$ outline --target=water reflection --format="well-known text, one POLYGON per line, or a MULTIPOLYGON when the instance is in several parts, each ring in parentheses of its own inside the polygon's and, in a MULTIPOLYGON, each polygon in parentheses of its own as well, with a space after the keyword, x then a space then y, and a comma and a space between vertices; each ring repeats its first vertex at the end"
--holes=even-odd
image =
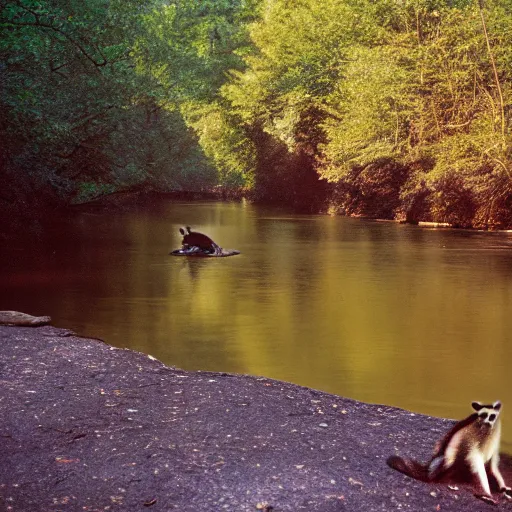
POLYGON ((512 413, 507 416, 507 406, 512 409, 512 396, 507 377, 512 358, 510 339, 512 328, 512 239, 509 235, 427 229, 361 220, 315 216, 297 216, 245 203, 160 203, 135 211, 115 213, 84 212, 75 219, 60 219, 45 247, 33 252, 30 247, 4 248, 0 257, 0 308, 52 315, 55 325, 72 328, 84 335, 100 337, 114 345, 141 350, 177 367, 258 374, 286 380, 366 401, 385 403, 435 415, 461 417, 468 413, 471 400, 504 400, 505 408, 504 436, 512 443, 512 413), (179 226, 186 224, 206 233, 224 247, 242 250, 242 255, 224 259, 188 259, 167 256, 170 250, 180 246, 179 226))

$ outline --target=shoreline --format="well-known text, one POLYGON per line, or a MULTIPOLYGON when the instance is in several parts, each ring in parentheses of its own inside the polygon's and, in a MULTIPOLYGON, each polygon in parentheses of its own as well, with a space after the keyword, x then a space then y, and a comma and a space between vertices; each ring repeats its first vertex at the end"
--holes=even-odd
MULTIPOLYGON (((396 453, 426 461, 437 439, 452 426, 453 420, 424 416, 388 406, 368 404, 292 384, 262 377, 212 372, 190 372, 167 366, 149 355, 113 347, 100 340, 80 337, 68 330, 51 327, 0 327, 1 398, 0 403, 0 456, 0 511, 27 511, 124 510, 235 511, 316 512, 394 510, 403 508, 414 512, 427 510, 474 511, 489 510, 465 485, 426 484, 407 477, 387 467, 385 460, 396 453)), ((512 459, 505 454, 500 467, 509 486, 512 481, 512 459)), ((497 508, 506 507, 504 499, 497 508)))
MULTIPOLYGON (((30 239, 30 243, 44 241, 47 233, 55 223, 55 219, 60 219, 63 215, 98 214, 126 211, 149 207, 156 198, 159 202, 166 198, 172 202, 194 202, 198 201, 221 202, 231 202, 250 201, 260 205, 283 207, 280 203, 257 201, 248 197, 235 194, 228 194, 223 197, 221 193, 209 192, 139 192, 120 192, 100 197, 88 202, 54 205, 37 211, 37 215, 31 217, 25 213, 20 216, 14 211, 8 216, 8 220, 0 231, 0 239, 5 243, 11 242, 22 243, 30 239)), ((315 212, 298 208, 288 205, 285 210, 300 215, 314 215, 343 217, 383 223, 393 223, 429 229, 449 230, 496 234, 512 234, 512 228, 497 229, 490 227, 463 227, 444 222, 428 221, 406 221, 402 219, 381 218, 357 214, 349 214, 331 213, 326 209, 321 209, 315 212)))
MULTIPOLYGON (((267 206, 282 206, 281 203, 258 201, 240 192, 226 193, 211 191, 196 192, 190 191, 158 192, 131 192, 127 191, 100 197, 88 202, 72 204, 65 206, 71 211, 86 210, 92 208, 107 209, 120 209, 139 206, 143 206, 148 203, 151 197, 164 198, 169 198, 170 201, 183 202, 208 201, 217 202, 239 202, 244 200, 267 206), (113 198, 123 198, 117 201, 113 198)), ((346 215, 348 214, 329 213, 329 211, 319 211, 318 213, 304 212, 299 208, 288 205, 287 209, 302 214, 342 217, 380 222, 385 222, 401 224, 431 229, 447 229, 461 231, 492 233, 512 233, 512 228, 497 229, 472 227, 461 227, 447 222, 419 220, 412 222, 399 219, 392 219, 375 217, 356 214, 346 215)))

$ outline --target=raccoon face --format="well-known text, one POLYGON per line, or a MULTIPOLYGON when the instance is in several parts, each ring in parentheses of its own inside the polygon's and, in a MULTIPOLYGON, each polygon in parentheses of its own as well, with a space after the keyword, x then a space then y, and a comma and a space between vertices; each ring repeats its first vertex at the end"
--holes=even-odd
POLYGON ((489 427, 493 427, 497 420, 499 416, 502 404, 498 400, 492 404, 488 404, 486 405, 479 402, 473 402, 472 405, 473 409, 477 412, 478 416, 478 420, 481 424, 489 427))

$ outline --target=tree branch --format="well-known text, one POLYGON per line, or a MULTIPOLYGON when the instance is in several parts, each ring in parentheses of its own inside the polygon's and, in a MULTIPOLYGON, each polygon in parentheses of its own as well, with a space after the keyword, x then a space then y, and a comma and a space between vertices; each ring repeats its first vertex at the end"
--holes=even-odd
POLYGON ((501 86, 495 60, 493 55, 483 11, 483 0, 478 0, 479 9, 483 30, 487 47, 489 58, 493 72, 496 85, 499 97, 500 106, 501 128, 502 142, 503 148, 505 148, 506 142, 506 130, 505 113, 504 100, 501 86))
POLYGON ((34 17, 34 21, 13 21, 4 23, 3 26, 13 28, 25 26, 41 28, 51 30, 61 35, 76 47, 84 57, 94 64, 95 67, 102 67, 107 65, 108 61, 99 49, 95 48, 101 56, 102 61, 97 60, 86 50, 84 46, 73 37, 68 34, 61 28, 52 23, 43 21, 41 19, 41 14, 28 8, 20 2, 16 2, 19 7, 34 17))

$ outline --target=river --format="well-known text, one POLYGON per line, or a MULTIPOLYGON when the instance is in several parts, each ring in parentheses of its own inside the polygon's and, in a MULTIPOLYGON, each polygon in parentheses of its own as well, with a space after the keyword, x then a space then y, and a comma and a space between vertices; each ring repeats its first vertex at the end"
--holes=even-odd
POLYGON ((71 329, 85 336, 101 338, 113 345, 142 351, 178 368, 246 373, 284 380, 368 402, 380 403, 438 416, 461 418, 470 413, 470 401, 504 401, 504 448, 512 453, 512 387, 509 374, 512 369, 512 234, 426 228, 350 218, 291 214, 279 209, 242 202, 170 202, 160 199, 147 206, 118 212, 85 209, 77 215, 57 220, 44 245, 4 246, 0 252, 0 309, 12 309, 38 315, 51 315, 54 325, 71 329), (180 246, 179 226, 188 225, 211 236, 221 246, 240 250, 242 255, 218 259, 171 257, 168 252, 180 246))

